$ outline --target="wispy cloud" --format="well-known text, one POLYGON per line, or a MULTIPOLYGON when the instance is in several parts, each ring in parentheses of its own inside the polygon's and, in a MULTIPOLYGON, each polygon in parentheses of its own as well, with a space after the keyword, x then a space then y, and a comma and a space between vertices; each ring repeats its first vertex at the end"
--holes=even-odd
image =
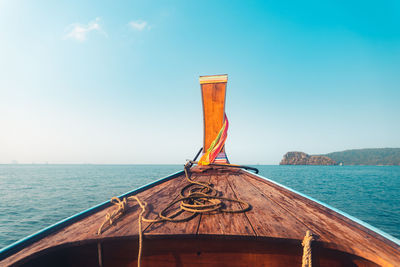
POLYGON ((100 18, 96 18, 95 20, 90 22, 87 25, 83 24, 75 23, 68 26, 65 31, 64 39, 72 39, 76 40, 80 42, 85 42, 83 41, 87 40, 87 35, 91 32, 96 32, 101 34, 107 37, 107 33, 101 28, 100 22, 100 18))
POLYGON ((129 22, 129 26, 133 29, 137 31, 149 30, 150 28, 149 24, 148 23, 148 22, 141 20, 135 20, 137 21, 133 21, 129 22))

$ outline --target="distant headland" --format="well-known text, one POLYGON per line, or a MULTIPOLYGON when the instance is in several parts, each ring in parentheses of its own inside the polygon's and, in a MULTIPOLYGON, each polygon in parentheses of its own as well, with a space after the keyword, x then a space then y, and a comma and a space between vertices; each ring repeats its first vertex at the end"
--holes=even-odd
POLYGON ((336 152, 320 155, 309 155, 303 152, 289 152, 284 155, 282 161, 281 159, 280 165, 400 165, 400 148, 369 148, 367 149, 355 149, 336 152))

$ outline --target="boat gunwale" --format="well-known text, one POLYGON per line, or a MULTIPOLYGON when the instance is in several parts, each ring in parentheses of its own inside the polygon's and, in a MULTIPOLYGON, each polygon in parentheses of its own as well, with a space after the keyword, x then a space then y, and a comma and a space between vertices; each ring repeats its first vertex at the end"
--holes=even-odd
MULTIPOLYGON (((112 203, 108 200, 80 212, 55 223, 10 244, 0 250, 0 261, 1 261, 18 252, 39 240, 44 238, 52 234, 61 229, 66 227, 87 217, 112 205, 112 203)), ((184 174, 184 170, 181 170, 159 179, 127 192, 119 196, 119 198, 127 197, 131 195, 137 194, 160 184, 170 180, 178 177, 184 174)))
POLYGON ((243 171, 244 171, 249 174, 257 177, 272 183, 289 191, 293 193, 303 197, 324 207, 331 210, 355 223, 356 223, 362 226, 376 234, 394 243, 395 245, 400 246, 400 240, 381 230, 347 213, 314 198, 289 187, 255 173, 249 171, 244 169, 243 171))

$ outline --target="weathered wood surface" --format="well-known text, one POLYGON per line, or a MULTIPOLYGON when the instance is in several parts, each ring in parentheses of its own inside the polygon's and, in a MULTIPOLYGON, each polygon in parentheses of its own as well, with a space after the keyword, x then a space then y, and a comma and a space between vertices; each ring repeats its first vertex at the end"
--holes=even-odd
MULTIPOLYGON (((198 181, 210 181, 222 196, 237 198, 251 203, 252 209, 245 213, 216 213, 199 215, 187 222, 181 222, 143 223, 144 234, 149 237, 166 236, 225 236, 255 238, 266 237, 302 241, 306 231, 310 230, 318 236, 317 240, 323 246, 359 256, 383 266, 400 266, 400 247, 394 243, 341 215, 321 205, 256 176, 242 171, 209 170, 203 173, 193 173, 192 179, 198 181)), ((103 234, 99 236, 96 232, 103 221, 107 212, 112 212, 113 206, 100 211, 88 217, 34 243, 0 262, 0 266, 7 266, 33 254, 55 246, 61 246, 76 243, 83 244, 98 240, 107 240, 134 237, 138 235, 138 218, 140 210, 135 202, 131 201, 128 210, 124 216, 110 227, 105 228, 103 234)), ((179 196, 181 188, 188 183, 185 177, 181 176, 155 186, 136 195, 142 200, 146 201, 148 205, 145 216, 149 218, 156 218, 159 211, 179 196)), ((234 203, 226 203, 228 208, 238 208, 240 204, 234 203)))
POLYGON ((202 95, 203 108, 204 128, 204 141, 203 148, 206 152, 210 145, 214 140, 222 127, 224 121, 225 105, 226 82, 222 82, 220 83, 207 83, 201 85, 202 95))
POLYGON ((365 227, 321 205, 299 195, 284 189, 272 183, 253 175, 240 176, 275 202, 275 204, 300 221, 311 231, 319 236, 318 240, 326 243, 328 247, 336 249, 363 257, 383 266, 391 265, 396 266, 400 265, 400 246, 388 240, 365 227))
MULTIPOLYGON (((218 213, 216 214, 213 213, 209 214, 204 214, 202 215, 199 227, 198 234, 205 234, 228 235, 246 235, 254 236, 255 234, 252 228, 251 224, 245 214, 246 213, 218 213)), ((234 193, 226 180, 227 174, 218 175, 214 174, 211 178, 210 182, 214 185, 214 188, 220 192, 224 197, 235 198, 234 193)), ((223 201, 227 209, 236 209, 241 208, 239 204, 227 201, 223 201)))

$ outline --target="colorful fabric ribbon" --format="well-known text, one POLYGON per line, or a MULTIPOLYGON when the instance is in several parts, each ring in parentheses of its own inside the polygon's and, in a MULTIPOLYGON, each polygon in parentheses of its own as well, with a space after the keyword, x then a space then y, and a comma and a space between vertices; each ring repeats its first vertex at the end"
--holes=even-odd
POLYGON ((226 114, 224 114, 224 121, 223 125, 216 138, 211 144, 206 153, 203 154, 198 163, 200 165, 208 165, 213 162, 217 156, 221 151, 224 145, 227 138, 227 133, 229 125, 229 123, 226 114))

